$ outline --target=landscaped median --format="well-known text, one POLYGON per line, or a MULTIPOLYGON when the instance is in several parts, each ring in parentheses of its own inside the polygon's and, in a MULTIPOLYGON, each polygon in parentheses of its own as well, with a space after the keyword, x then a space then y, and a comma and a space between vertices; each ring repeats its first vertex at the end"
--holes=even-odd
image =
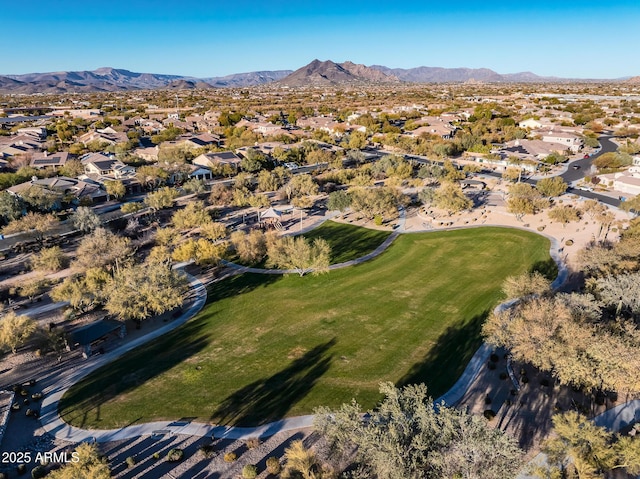
POLYGON ((257 425, 289 416, 310 413, 316 405, 336 406, 355 397, 365 407, 372 407, 380 398, 378 390, 381 380, 397 383, 426 382, 433 398, 446 391, 456 380, 481 342, 479 331, 486 314, 501 300, 500 286, 506 277, 549 264, 549 240, 536 234, 505 228, 477 228, 471 229, 399 236, 383 254, 368 262, 314 277, 243 274, 212 285, 208 304, 195 318, 163 337, 141 347, 88 376, 65 394, 59 406, 63 419, 76 426, 103 429, 158 420, 189 417, 201 422, 229 425, 257 425))

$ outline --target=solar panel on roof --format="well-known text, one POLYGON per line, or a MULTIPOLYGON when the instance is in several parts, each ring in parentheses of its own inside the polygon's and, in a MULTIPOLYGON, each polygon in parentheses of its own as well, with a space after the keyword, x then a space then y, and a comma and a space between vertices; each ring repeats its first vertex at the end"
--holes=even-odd
POLYGON ((56 164, 60 163, 61 158, 59 157, 47 157, 49 158, 38 159, 34 160, 33 163, 35 165, 52 164, 56 164))

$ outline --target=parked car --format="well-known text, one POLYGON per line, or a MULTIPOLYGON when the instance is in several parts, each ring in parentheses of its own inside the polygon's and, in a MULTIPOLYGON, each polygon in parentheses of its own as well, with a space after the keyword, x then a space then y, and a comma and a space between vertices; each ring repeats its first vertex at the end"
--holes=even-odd
POLYGON ((580 165, 573 165, 572 168, 576 170, 580 169, 580 165))

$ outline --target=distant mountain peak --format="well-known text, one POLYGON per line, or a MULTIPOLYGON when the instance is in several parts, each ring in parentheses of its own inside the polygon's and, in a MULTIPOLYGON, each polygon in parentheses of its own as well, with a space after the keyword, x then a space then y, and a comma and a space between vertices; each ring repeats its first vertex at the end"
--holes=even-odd
POLYGON ((279 81, 280 84, 297 87, 302 86, 323 86, 347 84, 390 83, 399 81, 396 77, 366 66, 347 61, 343 63, 337 63, 330 60, 322 61, 316 59, 295 71, 285 78, 279 81))

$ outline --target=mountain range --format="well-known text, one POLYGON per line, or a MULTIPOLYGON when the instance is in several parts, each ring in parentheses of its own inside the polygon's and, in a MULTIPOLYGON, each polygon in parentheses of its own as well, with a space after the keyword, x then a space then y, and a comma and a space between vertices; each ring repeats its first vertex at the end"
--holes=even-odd
POLYGON ((117 91, 159 89, 198 89, 253 86, 274 83, 289 87, 318 87, 336 85, 398 84, 402 82, 419 83, 488 82, 533 82, 584 81, 539 76, 530 72, 510 74, 501 74, 489 69, 422 67, 408 69, 394 68, 379 65, 367 66, 350 62, 336 63, 330 60, 322 61, 316 59, 296 71, 284 70, 251 72, 199 79, 187 76, 132 72, 127 70, 106 67, 91 71, 68 71, 0 76, 0 92, 18 94, 117 91))

